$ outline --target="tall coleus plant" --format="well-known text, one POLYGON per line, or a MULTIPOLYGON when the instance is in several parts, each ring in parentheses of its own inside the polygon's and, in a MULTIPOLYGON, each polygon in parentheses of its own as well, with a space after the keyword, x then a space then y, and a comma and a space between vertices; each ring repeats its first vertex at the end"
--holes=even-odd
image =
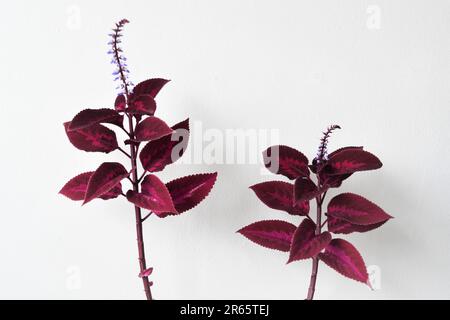
POLYGON ((111 47, 108 53, 112 55, 112 63, 116 68, 113 74, 119 83, 118 88, 120 92, 115 101, 114 108, 86 109, 77 114, 71 121, 64 123, 65 130, 70 142, 78 149, 89 152, 101 152, 108 153, 117 150, 127 156, 130 162, 129 169, 117 162, 104 162, 96 170, 82 173, 73 178, 65 184, 60 193, 75 201, 83 201, 83 205, 95 199, 107 200, 123 196, 133 205, 136 223, 137 243, 141 277, 147 299, 152 299, 149 277, 153 270, 147 266, 144 248, 143 223, 152 213, 160 218, 177 215, 193 208, 207 196, 215 183, 217 173, 196 174, 176 179, 165 184, 153 173, 161 171, 168 165, 180 158, 187 146, 189 134, 189 123, 187 119, 170 127, 162 120, 154 116, 156 109, 155 97, 168 80, 160 79, 151 79, 141 82, 134 86, 128 78, 129 73, 125 57, 120 46, 123 27, 128 21, 124 19, 118 22, 110 35, 111 39, 109 43, 111 47), (103 124, 111 125, 124 131, 127 137, 123 144, 129 147, 129 152, 119 146, 115 132, 103 124), (124 193, 122 183, 125 178, 131 183, 131 189, 124 193), (138 173, 138 156, 143 169, 142 174, 138 173), (144 217, 141 209, 149 211, 144 217), (123 125, 125 118, 127 125, 123 125))
POLYGON ((351 279, 365 283, 370 286, 368 275, 364 261, 356 248, 346 240, 334 237, 335 235, 369 231, 379 227, 392 217, 375 204, 359 195, 351 193, 342 193, 329 200, 325 213, 323 206, 327 192, 331 188, 340 187, 343 181, 351 176, 354 172, 378 169, 383 165, 378 158, 361 147, 344 147, 328 154, 327 149, 328 140, 332 132, 340 127, 333 124, 324 133, 316 156, 310 164, 308 158, 299 151, 284 145, 270 147, 263 152, 265 166, 273 173, 282 175, 295 182, 272 181, 260 183, 250 187, 261 201, 272 209, 284 211, 291 215, 305 217, 298 226, 282 220, 265 220, 253 223, 237 231, 250 240, 264 247, 290 253, 287 263, 312 258, 312 270, 307 298, 309 300, 313 299, 320 260, 341 274, 351 279), (316 201, 316 215, 315 220, 309 215, 311 199, 316 201), (315 181, 311 176, 311 171, 315 177, 315 181))

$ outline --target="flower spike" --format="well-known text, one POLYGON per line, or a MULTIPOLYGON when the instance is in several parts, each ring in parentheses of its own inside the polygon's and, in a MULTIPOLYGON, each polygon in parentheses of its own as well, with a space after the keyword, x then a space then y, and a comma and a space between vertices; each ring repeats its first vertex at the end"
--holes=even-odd
POLYGON ((320 141, 321 141, 320 145, 318 149, 317 155, 315 159, 316 160, 318 164, 320 164, 327 160, 328 152, 327 147, 329 138, 330 138, 332 132, 337 129, 341 129, 342 128, 338 125, 330 125, 324 133, 323 131, 323 136, 320 141))
POLYGON ((123 49, 118 45, 121 43, 122 31, 125 24, 129 23, 128 19, 123 19, 116 23, 116 28, 112 30, 115 32, 108 35, 112 38, 108 43, 112 48, 107 52, 113 56, 111 63, 116 66, 116 70, 111 75, 115 76, 114 81, 120 81, 121 83, 115 88, 121 92, 123 92, 127 95, 129 95, 133 84, 129 79, 129 74, 130 72, 126 63, 125 64, 126 59, 123 54, 123 49))

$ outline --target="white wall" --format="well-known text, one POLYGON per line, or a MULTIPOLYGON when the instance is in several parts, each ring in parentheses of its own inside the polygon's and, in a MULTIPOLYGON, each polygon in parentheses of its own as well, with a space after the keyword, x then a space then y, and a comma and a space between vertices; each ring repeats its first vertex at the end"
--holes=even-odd
MULTIPOLYGON (((172 123, 190 116, 192 121, 202 121, 203 129, 278 129, 281 143, 297 147, 312 158, 323 128, 335 122, 344 128, 333 136, 330 149, 346 145, 362 145, 379 156, 385 166, 379 171, 354 175, 341 189, 358 193, 372 199, 396 218, 375 232, 347 236, 360 250, 367 264, 381 268, 381 289, 373 292, 321 264, 316 297, 320 299, 359 299, 450 298, 449 257, 450 204, 448 200, 450 93, 449 27, 450 1, 381 1, 237 1, 4 1, 0 15, 1 160, 2 172, 0 215, 0 298, 115 299, 144 298, 138 275, 132 208, 125 200, 95 201, 83 207, 57 194, 66 180, 80 172, 94 169, 102 160, 125 160, 121 154, 89 154, 76 150, 68 143, 62 124, 83 108, 110 107, 115 95, 107 52, 107 34, 114 21, 124 17, 132 21, 125 29, 125 47, 134 81, 157 76, 173 80, 158 96, 159 116, 172 123), (373 11, 381 10, 379 24, 373 24, 373 11), (72 280, 79 270, 80 286, 72 280), (77 23, 77 9, 81 20, 77 23)), ((242 226, 262 218, 297 220, 269 209, 259 202, 247 186, 273 178, 260 173, 261 164, 227 165, 184 164, 169 167, 161 176, 165 180, 195 172, 219 170, 218 182, 208 199, 193 211, 177 218, 147 220, 145 227, 147 252, 154 270, 154 296, 160 299, 242 298, 299 299, 305 298, 311 265, 309 261, 285 266, 286 255, 258 247, 234 232, 242 226)))

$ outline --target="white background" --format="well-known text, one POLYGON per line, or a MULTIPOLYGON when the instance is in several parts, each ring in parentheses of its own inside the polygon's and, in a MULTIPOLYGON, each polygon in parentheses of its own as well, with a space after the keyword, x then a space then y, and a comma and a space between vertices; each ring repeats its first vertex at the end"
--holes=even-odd
MULTIPOLYGON (((360 145, 379 156, 384 164, 382 170, 354 175, 341 189, 358 193, 377 203, 396 218, 374 232, 346 236, 361 252, 367 265, 378 265, 381 271, 381 289, 373 292, 360 283, 348 280, 321 263, 316 299, 450 299, 450 237, 449 166, 450 1, 330 1, 206 1, 3 1, 0 16, 1 159, 2 175, 0 213, 0 298, 79 299, 139 299, 144 297, 139 279, 132 208, 125 200, 95 201, 83 207, 57 194, 62 185, 77 173, 95 169, 101 161, 126 160, 119 152, 108 155, 81 152, 70 145, 61 126, 83 108, 110 107, 115 96, 106 44, 112 23, 126 16, 131 22, 125 29, 124 47, 135 82, 154 76, 172 79, 158 97, 158 115, 172 124, 189 116, 192 121, 202 121, 203 129, 279 129, 281 143, 298 148, 312 159, 322 130, 333 122, 344 127, 332 137, 330 149, 346 145, 360 145), (372 25, 373 10, 380 10, 379 24, 372 25)), ((164 180, 197 172, 219 171, 218 182, 207 200, 186 215, 164 219, 150 218, 145 224, 145 242, 150 265, 155 266, 153 294, 157 299, 304 299, 311 269, 310 260, 285 266, 287 255, 261 248, 234 232, 243 226, 260 219, 296 219, 265 207, 247 187, 273 177, 261 175, 260 164, 232 165, 185 164, 169 166, 160 177, 164 180)))

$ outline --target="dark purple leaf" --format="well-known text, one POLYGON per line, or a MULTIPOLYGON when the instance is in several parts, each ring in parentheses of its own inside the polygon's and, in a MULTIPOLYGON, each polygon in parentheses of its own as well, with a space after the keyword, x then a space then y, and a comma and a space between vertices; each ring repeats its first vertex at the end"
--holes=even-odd
POLYGON ((320 192, 317 187, 309 178, 305 177, 300 177, 295 180, 294 187, 294 197, 295 203, 302 203, 306 201, 308 201, 314 198, 320 194, 320 192))
POLYGON ((308 219, 304 219, 295 232, 292 239, 289 258, 288 263, 295 261, 314 257, 322 251, 328 244, 332 238, 330 232, 324 232, 318 235, 315 235, 316 224, 312 221, 308 219))
POLYGON ((368 275, 365 264, 361 256, 355 247, 350 243, 342 239, 333 239, 328 245, 323 253, 319 253, 319 258, 330 267, 346 277, 368 284, 368 275))
POLYGON ((121 163, 111 162, 106 162, 101 164, 97 169, 92 175, 89 180, 83 204, 85 204, 94 199, 103 195, 112 189, 119 184, 121 180, 130 175, 121 163))
POLYGON ((277 145, 267 148, 263 153, 264 163, 267 169, 272 172, 276 174, 281 174, 292 180, 298 177, 303 176, 309 176, 308 159, 299 151, 290 147, 282 145, 277 145))
POLYGON ((130 107, 126 109, 126 112, 136 115, 152 115, 155 113, 156 109, 156 103, 154 99, 151 95, 140 95, 132 100, 130 104, 130 107))
POLYGON ((122 94, 121 94, 117 96, 114 104, 115 110, 119 112, 125 111, 126 107, 126 100, 124 95, 122 94))
POLYGON ((78 175, 67 182, 59 192, 72 200, 76 201, 83 200, 86 192, 88 182, 92 174, 92 172, 86 172, 78 175))
POLYGON ((174 204, 168 189, 164 183, 156 176, 152 174, 147 174, 144 178, 141 184, 141 192, 145 195, 152 198, 153 201, 157 203, 160 208, 150 209, 157 214, 160 212, 168 211, 173 213, 177 212, 174 206, 174 204))
POLYGON ((328 230, 329 231, 336 234, 347 234, 355 232, 367 232, 377 228, 384 224, 388 220, 377 223, 368 225, 361 225, 353 224, 345 220, 339 219, 332 216, 328 216, 327 222, 328 230))
POLYGON ((253 242, 267 248, 272 249, 288 252, 290 248, 292 237, 296 229, 295 225, 284 221, 276 220, 264 220, 249 225, 237 231, 253 242))
POLYGON ((123 116, 116 111, 112 109, 87 109, 83 110, 76 115, 70 123, 68 131, 73 131, 87 128, 93 125, 101 123, 109 123, 114 124, 120 127, 124 126, 123 125, 123 116))
POLYGON ((136 85, 133 90, 133 96, 148 95, 149 95, 153 98, 157 97, 156 96, 165 84, 169 82, 171 80, 167 80, 159 78, 155 78, 153 79, 149 79, 141 82, 136 85))
MULTIPOLYGON (((167 188, 169 191, 177 212, 174 214, 178 214, 184 212, 193 208, 205 199, 213 187, 217 177, 217 172, 214 173, 198 174, 187 176, 173 180, 166 184, 167 188)), ((173 215, 173 213, 168 212, 166 213, 162 213, 157 216, 161 217, 165 217, 168 215, 173 215)))
POLYGON ((336 196, 329 202, 327 214, 333 217, 345 220, 353 224, 362 225, 371 225, 387 221, 391 216, 386 213, 379 207, 363 197, 352 193, 344 193, 336 196))
MULTIPOLYGON (((87 187, 90 178, 93 173, 93 171, 89 172, 86 172, 78 175, 67 182, 64 186, 59 192, 72 200, 77 201, 84 200, 87 187)), ((100 198, 106 200, 117 198, 122 192, 121 184, 120 183, 112 189, 99 197, 100 198)))
POLYGON ((309 211, 309 202, 305 202, 294 205, 294 188, 293 184, 285 182, 279 181, 270 181, 257 184, 250 187, 255 193, 260 200, 269 207, 273 209, 280 210, 287 212, 292 215, 306 215, 309 211))
POLYGON ((77 148, 84 151, 91 152, 103 152, 108 153, 118 148, 118 145, 115 133, 111 130, 104 126, 100 124, 96 124, 91 126, 87 128, 74 131, 68 131, 68 127, 70 126, 70 122, 63 123, 70 142, 77 148))
POLYGON ((139 123, 136 128, 135 135, 137 141, 146 141, 155 140, 167 135, 171 134, 173 131, 164 121, 154 116, 150 116, 139 123))
POLYGON ((151 174, 147 174, 141 184, 141 194, 130 189, 126 194, 129 201, 140 207, 151 211, 158 215, 162 212, 169 212, 173 214, 177 212, 175 208, 169 192, 166 186, 159 178, 151 174))
POLYGON ((382 165, 381 161, 374 155, 357 147, 351 147, 347 148, 344 148, 330 155, 326 165, 324 169, 324 172, 329 175, 340 175, 353 173, 359 171, 373 170, 381 167, 382 165))
POLYGON ((140 152, 140 160, 145 170, 151 172, 157 172, 163 170, 167 164, 168 165, 179 159, 183 154, 187 147, 189 136, 189 119, 187 119, 171 127, 175 131, 170 135, 165 136, 159 139, 148 142, 140 152))

